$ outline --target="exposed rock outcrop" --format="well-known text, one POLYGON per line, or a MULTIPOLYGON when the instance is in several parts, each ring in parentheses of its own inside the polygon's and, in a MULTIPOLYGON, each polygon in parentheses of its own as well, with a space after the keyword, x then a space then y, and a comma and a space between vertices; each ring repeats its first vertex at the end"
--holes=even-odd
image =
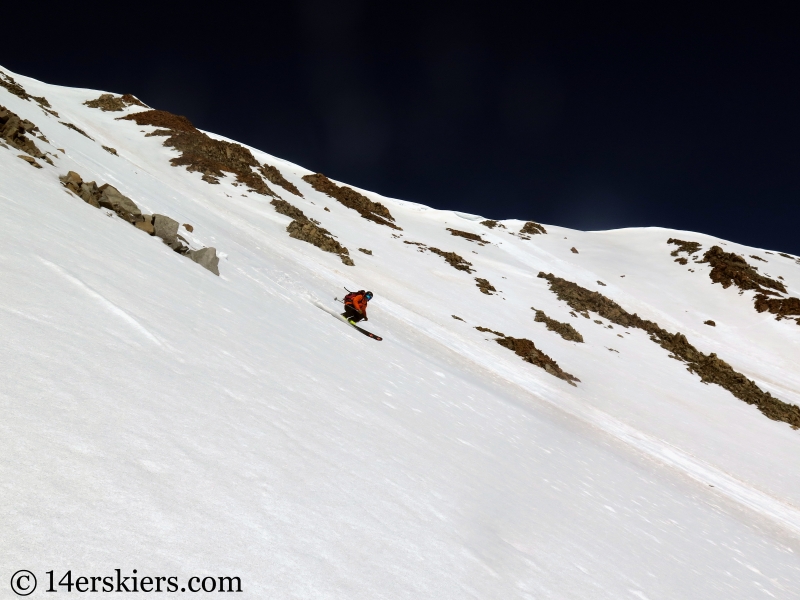
POLYGON ((25 155, 18 155, 18 159, 19 158, 23 160, 32 166, 40 169, 42 168, 35 159, 29 156, 25 155))
POLYGON ((324 251, 339 255, 342 263, 348 266, 355 266, 349 254, 349 250, 332 237, 329 231, 323 228, 316 222, 306 216, 301 209, 281 199, 273 199, 271 203, 277 212, 293 219, 286 229, 290 237, 304 241, 313 245, 324 251))
POLYGON ((100 207, 111 209, 119 216, 130 223, 134 224, 139 221, 143 220, 142 213, 136 204, 129 198, 120 193, 117 189, 109 184, 104 184, 98 188, 100 193, 97 201, 100 207))
POLYGON ((59 123, 68 128, 73 130, 91 140, 94 141, 87 133, 78 127, 71 123, 63 121, 59 121, 59 123))
POLYGON ((275 199, 270 202, 275 208, 276 212, 282 214, 298 221, 305 222, 310 220, 306 216, 301 209, 298 208, 288 202, 281 199, 275 199))
POLYGON ((0 87, 4 88, 12 94, 24 100, 28 101, 32 100, 36 102, 42 109, 58 118, 58 114, 54 111, 46 98, 33 96, 29 94, 26 90, 9 75, 2 71, 0 71, 0 87))
POLYGON ((496 288, 486 279, 480 278, 475 278, 476 285, 482 293, 487 295, 491 295, 497 292, 496 288))
POLYGON ((344 264, 350 266, 355 266, 352 260, 349 256, 349 251, 331 236, 328 231, 309 221, 301 222, 294 219, 287 228, 290 237, 308 242, 324 251, 339 255, 344 264))
POLYGON ((491 333, 497 336, 496 342, 502 346, 507 348, 513 351, 524 360, 543 369, 552 375, 567 382, 576 388, 575 382, 581 382, 578 378, 562 370, 556 361, 540 350, 535 345, 531 340, 524 338, 515 338, 487 328, 478 326, 476 329, 483 332, 491 333))
POLYGON ((216 249, 212 247, 208 247, 197 250, 190 250, 186 253, 187 257, 218 276, 219 276, 218 263, 219 265, 219 259, 216 254, 216 249))
MULTIPOLYGON (((669 254, 674 257, 678 257, 680 253, 685 253, 690 256, 698 252, 703 247, 698 242, 687 241, 671 238, 666 243, 675 245, 679 247, 669 254)), ((680 257, 674 261, 685 265, 687 262, 686 258, 680 257)))
MULTIPOLYGON (((777 321, 789 317, 800 316, 800 299, 794 297, 782 298, 779 294, 787 294, 787 290, 782 282, 760 274, 757 268, 751 265, 741 256, 723 251, 719 246, 714 246, 704 254, 702 263, 709 263, 712 269, 709 275, 712 281, 721 285, 726 289, 732 285, 743 291, 752 290, 756 292, 754 299, 754 307, 758 313, 767 312, 776 315, 777 321)), ((800 317, 796 321, 800 326, 800 317)))
POLYGON ((115 96, 112 94, 107 93, 94 100, 90 100, 82 103, 89 107, 99 109, 105 112, 117 112, 122 111, 126 108, 133 105, 150 108, 131 94, 125 94, 121 96, 115 96))
POLYGON ((601 294, 582 287, 574 283, 550 274, 540 272, 537 276, 548 281, 551 290, 574 310, 580 312, 591 311, 622 327, 633 327, 641 329, 649 334, 651 340, 670 352, 670 356, 687 364, 687 370, 691 373, 696 373, 704 383, 713 383, 719 385, 730 392, 737 398, 749 404, 754 405, 766 416, 771 419, 785 422, 796 428, 800 427, 800 407, 783 402, 760 389, 754 382, 735 370, 714 353, 704 354, 691 345, 682 333, 671 334, 656 323, 640 318, 636 313, 630 314, 615 302, 601 294))
POLYGON ((487 242, 480 235, 464 231, 448 228, 446 230, 451 232, 451 235, 464 238, 470 241, 477 242, 481 244, 486 244, 487 242))
POLYGON ((266 180, 281 187, 287 191, 302 198, 303 196, 296 186, 284 178, 280 171, 275 167, 264 163, 259 169, 259 171, 266 180))
POLYGON ((481 222, 480 223, 480 224, 485 226, 488 228, 492 229, 496 227, 500 227, 501 228, 506 229, 505 225, 494 220, 485 220, 481 222))
POLYGON ((542 225, 532 221, 529 221, 524 224, 519 233, 527 235, 547 234, 546 230, 542 225))
POLYGON ((190 249, 178 233, 179 222, 164 215, 157 214, 153 215, 143 214, 134 201, 109 184, 98 186, 94 181, 84 182, 78 173, 71 171, 59 178, 64 186, 94 208, 106 208, 116 213, 119 217, 152 236, 158 237, 174 251, 187 256, 216 275, 219 275, 218 266, 219 261, 214 248, 190 249))
POLYGON ((434 247, 429 247, 423 243, 404 240, 403 243, 405 244, 417 246, 419 252, 429 251, 444 258, 446 262, 454 268, 469 273, 473 273, 472 264, 459 255, 453 252, 446 252, 434 247))
POLYGON ((52 165, 52 161, 40 150, 28 135, 33 135, 38 131, 38 127, 30 121, 22 119, 19 115, 0 105, 0 138, 13 147, 27 154, 32 157, 41 159, 52 165))
POLYGON ((585 342, 582 336, 577 330, 567 323, 560 322, 547 316, 543 311, 532 308, 531 309, 535 311, 535 317, 534 321, 544 323, 549 331, 553 331, 559 335, 564 339, 568 341, 572 341, 580 343, 585 342))
POLYGON ((167 216, 158 214, 152 214, 152 222, 155 236, 161 238, 166 245, 173 247, 179 243, 178 234, 179 223, 175 220, 167 216))
POLYGON ((458 270, 465 271, 469 274, 475 271, 471 268, 472 264, 459 255, 453 252, 446 252, 434 247, 428 247, 427 250, 442 257, 449 265, 458 270))
POLYGON ((705 253, 701 262, 710 264, 712 268, 710 277, 714 283, 720 283, 725 290, 733 284, 742 291, 753 290, 763 294, 776 295, 776 292, 787 293, 783 283, 759 274, 757 268, 748 264, 744 258, 733 253, 724 252, 719 246, 714 246, 705 253))
POLYGON ((149 125, 162 128, 146 135, 159 135, 168 136, 163 145, 174 148, 182 154, 169 162, 174 166, 185 166, 188 171, 203 173, 202 179, 209 183, 219 183, 218 179, 226 172, 234 174, 238 182, 247 186, 249 191, 267 196, 277 197, 258 173, 252 170, 261 166, 249 150, 239 144, 215 139, 196 129, 186 117, 159 110, 150 110, 134 113, 118 119, 131 120, 140 125, 149 125))
POLYGON ((396 230, 403 230, 398 226, 394 224, 394 218, 386 206, 378 202, 374 202, 365 196, 346 186, 339 186, 322 174, 318 173, 311 175, 306 175, 302 179, 311 185, 315 190, 323 193, 335 199, 345 206, 358 212, 363 218, 389 227, 396 230))

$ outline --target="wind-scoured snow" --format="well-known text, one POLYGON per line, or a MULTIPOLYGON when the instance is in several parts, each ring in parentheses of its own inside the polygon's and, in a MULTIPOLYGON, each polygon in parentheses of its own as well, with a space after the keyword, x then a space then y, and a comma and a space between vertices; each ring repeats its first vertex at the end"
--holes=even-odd
POLYGON ((800 598, 800 432, 768 418, 718 385, 706 385, 641 331, 573 315, 537 274, 543 270, 598 292, 720 358, 783 402, 800 405, 800 326, 753 310, 751 295, 711 284, 708 264, 674 262, 670 236, 761 258, 759 271, 778 278, 795 297, 800 290, 800 264, 789 258, 700 234, 655 228, 584 233, 545 224, 548 234, 517 237, 523 221, 507 220, 493 230, 479 224, 485 217, 445 211, 356 190, 388 207, 402 232, 370 222, 301 179, 313 172, 250 147, 257 161, 276 166, 304 197, 274 189, 349 248, 355 267, 286 233, 290 219, 228 176, 215 186, 168 161, 178 154, 145 126, 116 118, 144 108, 108 113, 82 105, 99 91, 62 88, 11 74, 32 95, 46 97, 59 119, 0 87, 0 104, 36 124, 49 141, 33 140, 54 162, 35 170, 14 147, 0 148, 0 556, 0 597, 12 597, 5 582, 18 569, 29 569, 41 579, 33 598, 44 594, 44 572, 90 576, 114 575, 114 569, 154 576, 239 576, 247 598, 577 598, 800 598), (192 246, 214 246, 221 258, 218 277, 108 211, 94 208, 64 188, 57 177, 70 171, 117 188, 143 210, 193 225, 192 246), (581 381, 573 387, 501 346, 477 325, 530 341, 581 381), (314 305, 336 310, 345 288, 374 291, 365 328, 383 337, 378 343, 314 305), (568 342, 538 322, 531 306, 580 331, 585 343, 568 342), (405 240, 456 253, 472 264, 473 273, 455 270, 441 257, 405 240), (448 228, 480 234, 486 246, 450 234, 448 228), (486 278, 499 293, 481 294, 474 277, 486 278), (58 122, 72 122, 93 140, 58 122))

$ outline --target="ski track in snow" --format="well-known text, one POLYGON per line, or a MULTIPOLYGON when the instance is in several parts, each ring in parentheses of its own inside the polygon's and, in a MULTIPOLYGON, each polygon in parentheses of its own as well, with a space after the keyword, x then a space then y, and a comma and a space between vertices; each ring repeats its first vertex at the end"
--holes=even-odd
POLYGON ((138 333, 158 346, 162 345, 158 338, 142 325, 134 318, 118 306, 90 287, 76 277, 70 275, 67 271, 44 258, 39 257, 42 263, 79 289, 89 297, 96 301, 109 312, 129 325, 138 333))

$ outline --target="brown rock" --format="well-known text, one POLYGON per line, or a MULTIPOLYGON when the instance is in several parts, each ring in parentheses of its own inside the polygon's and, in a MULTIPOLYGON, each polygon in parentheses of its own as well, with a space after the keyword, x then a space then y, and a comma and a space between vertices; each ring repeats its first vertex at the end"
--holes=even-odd
POLYGON ((43 168, 38 164, 36 160, 29 156, 25 155, 18 155, 18 157, 27 162, 33 166, 37 168, 43 168))
POLYGON ((120 193, 115 187, 109 184, 105 184, 99 188, 100 194, 98 201, 99 205, 112 210, 125 220, 133 224, 142 219, 142 213, 136 204, 129 198, 120 193))
POLYGON ((183 224, 183 226, 186 230, 187 231, 191 233, 193 230, 194 229, 192 225, 188 224, 183 224))
POLYGON ((154 235, 161 238, 167 245, 177 242, 177 233, 179 225, 178 222, 164 215, 154 214, 153 217, 154 235))
POLYGON ((216 249, 212 247, 210 247, 197 250, 190 250, 185 254, 191 259, 218 276, 219 276, 218 263, 219 265, 219 259, 216 254, 216 249))
POLYGON ((155 229, 153 223, 153 215, 145 215, 142 214, 143 220, 135 223, 134 225, 138 228, 152 236, 155 234, 155 229))
POLYGON ((521 234, 526 234, 530 235, 539 234, 547 234, 546 229, 542 225, 532 221, 527 221, 520 231, 521 234))

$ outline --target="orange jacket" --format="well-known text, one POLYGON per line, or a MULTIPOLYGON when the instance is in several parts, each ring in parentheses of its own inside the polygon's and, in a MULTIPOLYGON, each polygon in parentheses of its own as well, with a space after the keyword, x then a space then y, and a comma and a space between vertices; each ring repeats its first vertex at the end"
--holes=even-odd
POLYGON ((367 316, 366 312, 368 301, 365 294, 356 294, 354 297, 348 298, 345 302, 345 306, 351 306, 365 317, 367 316))

